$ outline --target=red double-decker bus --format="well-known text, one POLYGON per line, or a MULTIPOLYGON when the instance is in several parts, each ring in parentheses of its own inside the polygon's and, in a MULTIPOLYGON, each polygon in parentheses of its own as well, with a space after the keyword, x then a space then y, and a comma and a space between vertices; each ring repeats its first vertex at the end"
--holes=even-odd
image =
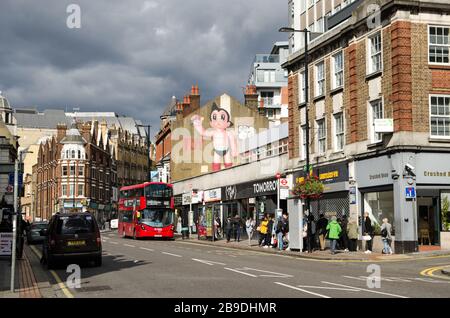
POLYGON ((120 188, 119 209, 119 218, 118 233, 123 237, 131 237, 135 239, 144 238, 174 238, 174 210, 173 187, 169 184, 154 182, 147 183, 120 188))

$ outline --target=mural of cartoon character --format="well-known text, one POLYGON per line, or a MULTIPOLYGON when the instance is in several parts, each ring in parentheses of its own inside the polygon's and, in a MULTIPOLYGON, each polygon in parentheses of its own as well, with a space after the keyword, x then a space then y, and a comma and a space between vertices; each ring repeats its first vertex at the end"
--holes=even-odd
POLYGON ((225 167, 225 168, 229 168, 233 166, 232 157, 238 157, 236 138, 234 132, 230 128, 234 125, 231 121, 230 113, 224 108, 218 107, 216 103, 213 103, 210 115, 210 123, 211 129, 204 130, 202 123, 204 118, 198 115, 194 115, 191 120, 197 132, 204 137, 211 137, 213 140, 214 156, 212 166, 212 171, 216 172, 221 170, 222 159, 225 167))

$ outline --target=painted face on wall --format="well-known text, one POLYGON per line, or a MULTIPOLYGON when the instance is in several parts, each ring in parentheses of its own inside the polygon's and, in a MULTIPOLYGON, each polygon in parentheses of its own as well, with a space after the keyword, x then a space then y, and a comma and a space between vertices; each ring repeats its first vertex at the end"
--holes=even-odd
POLYGON ((216 129, 225 130, 233 125, 231 121, 230 120, 230 116, 228 112, 224 109, 219 108, 216 104, 213 104, 213 107, 210 116, 210 125, 211 127, 216 129))

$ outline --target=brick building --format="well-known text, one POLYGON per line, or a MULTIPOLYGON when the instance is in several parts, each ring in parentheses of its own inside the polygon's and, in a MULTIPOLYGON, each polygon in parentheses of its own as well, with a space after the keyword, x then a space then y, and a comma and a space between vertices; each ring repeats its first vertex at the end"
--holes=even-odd
POLYGON ((43 219, 48 219, 55 213, 59 211, 92 211, 100 221, 108 217, 108 212, 112 211, 113 192, 117 185, 117 178, 114 164, 111 156, 112 150, 108 141, 104 142, 104 138, 100 132, 98 125, 89 123, 74 123, 68 131, 66 125, 57 125, 57 135, 49 139, 44 143, 40 145, 37 164, 33 167, 33 171, 36 175, 36 193, 35 197, 36 217, 43 219))
MULTIPOLYGON (((450 2, 441 0, 403 1, 391 0, 369 1, 349 1, 348 6, 324 17, 323 34, 309 42, 309 105, 305 105, 304 46, 294 49, 285 66, 289 72, 289 145, 290 171, 297 182, 303 181, 306 152, 306 108, 309 112, 310 142, 310 153, 313 170, 325 184, 325 193, 321 199, 312 202, 311 211, 317 219, 319 213, 341 216, 346 215, 360 222, 364 212, 368 211, 377 232, 383 218, 387 217, 395 229, 395 248, 398 253, 417 251, 418 243, 450 249, 449 216, 445 203, 450 199, 450 60, 450 2)), ((310 27, 302 12, 296 15, 294 11, 293 24, 298 30, 310 27)))

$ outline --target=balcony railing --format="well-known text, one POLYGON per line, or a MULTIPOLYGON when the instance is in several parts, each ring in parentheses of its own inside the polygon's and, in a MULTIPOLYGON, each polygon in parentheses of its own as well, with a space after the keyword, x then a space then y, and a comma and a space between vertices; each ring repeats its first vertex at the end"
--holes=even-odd
POLYGON ((261 54, 257 54, 255 58, 255 63, 280 63, 280 59, 279 55, 261 54))

